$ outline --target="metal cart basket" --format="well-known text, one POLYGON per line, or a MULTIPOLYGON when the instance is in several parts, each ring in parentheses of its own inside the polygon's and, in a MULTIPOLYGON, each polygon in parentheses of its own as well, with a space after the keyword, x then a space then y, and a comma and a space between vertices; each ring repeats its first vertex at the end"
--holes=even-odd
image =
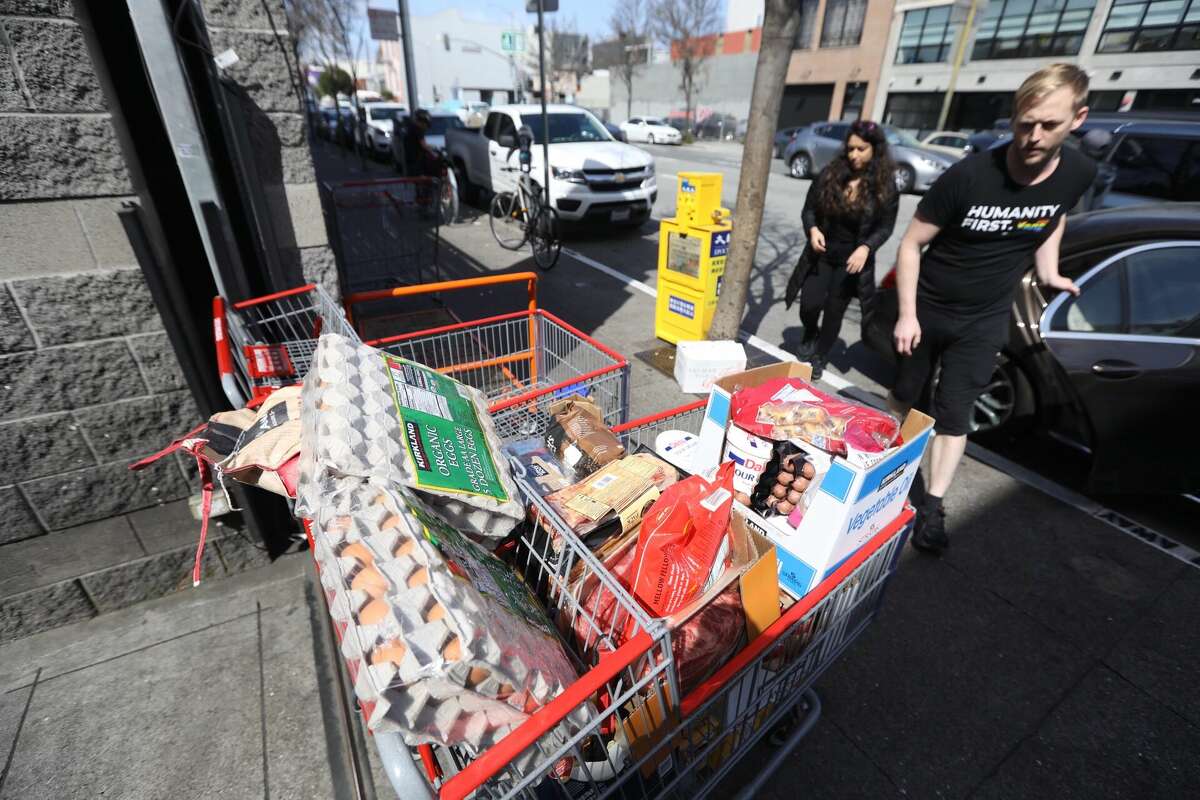
MULTIPOLYGON (((489 750, 472 757, 458 749, 427 745, 410 752, 396 735, 375 735, 377 749, 398 796, 406 800, 418 798, 677 798, 691 800, 712 795, 753 797, 814 724, 821 710, 812 685, 875 617, 910 529, 913 513, 907 509, 800 601, 786 601, 781 617, 715 673, 684 696, 679 695, 669 635, 661 620, 651 619, 529 486, 517 479, 523 495, 543 519, 522 536, 511 559, 547 603, 552 619, 584 622, 588 635, 581 656, 589 667, 577 681, 489 750), (617 623, 595 621, 571 593, 570 573, 578 564, 596 576, 621 609, 621 621, 634 620, 635 634, 620 642, 617 623), (512 762, 584 703, 592 703, 591 721, 533 768, 518 772, 512 762), (798 715, 799 719, 749 785, 723 787, 721 783, 769 730, 798 715), (552 554, 539 530, 542 524, 555 528, 565 545, 561 554, 552 554), (562 758, 571 758, 571 778, 551 777, 562 758)), ((698 431, 705 405, 700 401, 617 427, 616 431, 634 450, 667 429, 698 431)))
POLYGON ((213 299, 213 325, 219 374, 223 389, 231 404, 236 408, 267 395, 278 388, 300 382, 308 370, 319 336, 324 332, 333 332, 358 340, 357 334, 347 321, 341 309, 319 285, 310 284, 230 305, 220 295, 213 299))
POLYGON ((628 420, 629 364, 623 356, 537 305, 537 275, 529 271, 494 275, 354 294, 344 299, 351 320, 356 306, 367 303, 515 283, 526 284, 528 305, 522 310, 366 341, 370 345, 430 367, 482 391, 490 402, 489 410, 501 439, 508 441, 544 434, 549 421, 548 406, 556 400, 577 393, 597 403, 609 428, 628 420))

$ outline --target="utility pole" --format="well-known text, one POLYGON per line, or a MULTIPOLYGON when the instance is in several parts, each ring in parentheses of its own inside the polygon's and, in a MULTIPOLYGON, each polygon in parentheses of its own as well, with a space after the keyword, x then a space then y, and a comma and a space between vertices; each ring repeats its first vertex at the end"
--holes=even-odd
POLYGON ((413 55, 411 29, 407 0, 398 0, 398 8, 405 69, 406 89, 408 96, 409 111, 410 115, 416 112, 419 106, 419 97, 413 55))
MULTIPOLYGON (((539 68, 541 87, 541 113, 542 123, 544 188, 545 198, 544 203, 547 208, 550 204, 549 179, 550 170, 548 152, 548 138, 549 140, 547 105, 546 99, 547 89, 545 67, 545 55, 544 16, 545 0, 536 0, 537 8, 539 51, 539 68)), ((554 8, 557 8, 557 0, 555 0, 554 8)))
POLYGON ((952 68, 939 117, 935 130, 945 130, 955 90, 960 69, 965 56, 966 47, 978 5, 978 0, 971 0, 966 20, 958 36, 952 68))
POLYGON ((800 4, 792 0, 765 0, 761 42, 753 84, 745 143, 734 212, 735 216, 727 263, 718 304, 709 333, 709 339, 737 339, 744 311, 749 281, 755 258, 773 152, 773 142, 793 40, 800 25, 800 4))

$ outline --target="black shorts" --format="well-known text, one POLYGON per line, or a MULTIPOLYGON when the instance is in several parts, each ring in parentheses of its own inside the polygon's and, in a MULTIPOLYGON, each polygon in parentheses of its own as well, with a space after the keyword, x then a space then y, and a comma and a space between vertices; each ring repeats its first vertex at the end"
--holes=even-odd
POLYGON ((930 411, 935 420, 935 431, 947 435, 964 435, 969 433, 971 416, 974 404, 994 374, 998 354, 1009 339, 1009 316, 1007 311, 980 318, 959 318, 918 303, 918 319, 921 329, 920 343, 911 356, 901 356, 893 395, 902 405, 911 406, 920 398, 934 368, 940 361, 941 369, 930 411))

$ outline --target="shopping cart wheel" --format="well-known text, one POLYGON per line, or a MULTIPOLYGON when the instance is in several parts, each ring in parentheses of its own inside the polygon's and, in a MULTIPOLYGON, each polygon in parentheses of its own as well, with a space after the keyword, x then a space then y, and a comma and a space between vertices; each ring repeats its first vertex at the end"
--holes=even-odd
POLYGON ((792 713, 798 715, 799 719, 763 769, 759 771, 751 783, 744 787, 736 796, 737 800, 751 800, 762 793, 763 788, 782 764, 790 758, 793 751, 811 730, 819 718, 821 711, 821 702, 815 691, 810 688, 802 695, 793 708, 792 713))

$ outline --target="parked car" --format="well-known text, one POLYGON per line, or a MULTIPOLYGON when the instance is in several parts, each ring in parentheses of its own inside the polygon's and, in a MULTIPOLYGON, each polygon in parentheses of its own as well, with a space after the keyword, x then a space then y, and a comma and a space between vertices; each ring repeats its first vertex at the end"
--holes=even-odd
MULTIPOLYGON (((1091 454, 1091 489, 1108 492, 1200 492, 1200 472, 1194 463, 1200 437, 1195 415, 1200 399, 1200 203, 1172 203, 1103 210, 1071 217, 1061 245, 1060 270, 1082 289, 1079 297, 1043 288, 1036 282, 1033 264, 1028 264, 1013 307, 1009 342, 999 355, 995 375, 975 406, 972 426, 976 434, 1014 433, 1036 428, 1091 454)), ((864 339, 874 350, 894 359, 891 336, 897 311, 893 274, 883 281, 871 316, 864 325, 864 339)))
POLYGON ((651 117, 633 117, 619 126, 626 136, 626 141, 633 142, 643 142, 651 144, 680 144, 682 140, 681 132, 676 128, 669 125, 663 119, 651 117))
POLYGON ((378 156, 390 156, 394 117, 408 112, 406 105, 388 102, 368 102, 359 105, 358 116, 358 123, 355 129, 355 142, 378 156))
POLYGON ((737 118, 731 115, 721 114, 711 114, 693 128, 694 135, 699 139, 732 140, 736 134, 738 123, 737 118))
POLYGON ((926 147, 955 157, 960 158, 966 155, 969 135, 963 132, 949 131, 937 131, 927 135, 921 140, 921 144, 926 147))
MULTIPOLYGON (((890 126, 883 126, 896 167, 895 177, 897 188, 902 192, 927 190, 940 175, 959 159, 925 147, 909 135, 890 126)), ((788 144, 784 156, 791 176, 797 178, 813 177, 844 149, 844 144, 851 122, 826 122, 812 125, 801 130, 788 144)))
POLYGON ((774 137, 774 158, 781 159, 784 157, 784 152, 788 145, 798 132, 807 126, 792 127, 784 128, 777 131, 774 137))
POLYGON ((1185 202, 1200 201, 1200 121, 1119 121, 1110 130, 1104 118, 1093 121, 1092 129, 1102 127, 1109 132, 1111 139, 1099 160, 1111 177, 1107 190, 1097 194, 1094 207, 1109 208, 1164 201, 1185 202))
POLYGON ((605 128, 617 141, 624 142, 628 142, 627 134, 617 125, 606 120, 600 120, 605 128))
POLYGON ((339 113, 337 108, 330 107, 320 109, 320 113, 317 119, 317 123, 316 132, 318 137, 330 141, 336 141, 339 113))
MULTIPOLYGON (((451 129, 461 129, 465 127, 460 118, 456 113, 444 111, 432 111, 430 115, 431 124, 424 137, 426 144, 438 151, 445 152, 445 133, 451 129)), ((393 133, 390 140, 391 154, 393 162, 398 169, 403 171, 404 165, 402 127, 408 119, 409 115, 405 113, 399 113, 394 117, 393 128, 393 133)))
MULTIPOLYGON (((648 218, 657 195, 654 159, 644 150, 615 140, 594 115, 576 106, 554 104, 547 107, 549 125, 550 201, 562 219, 641 224, 648 218)), ((481 130, 451 129, 446 132, 447 151, 465 198, 479 188, 492 192, 514 192, 517 173, 506 170, 519 166, 516 151, 518 129, 528 124, 534 135, 531 172, 535 182, 542 185, 544 172, 539 105, 494 106, 481 130)))

